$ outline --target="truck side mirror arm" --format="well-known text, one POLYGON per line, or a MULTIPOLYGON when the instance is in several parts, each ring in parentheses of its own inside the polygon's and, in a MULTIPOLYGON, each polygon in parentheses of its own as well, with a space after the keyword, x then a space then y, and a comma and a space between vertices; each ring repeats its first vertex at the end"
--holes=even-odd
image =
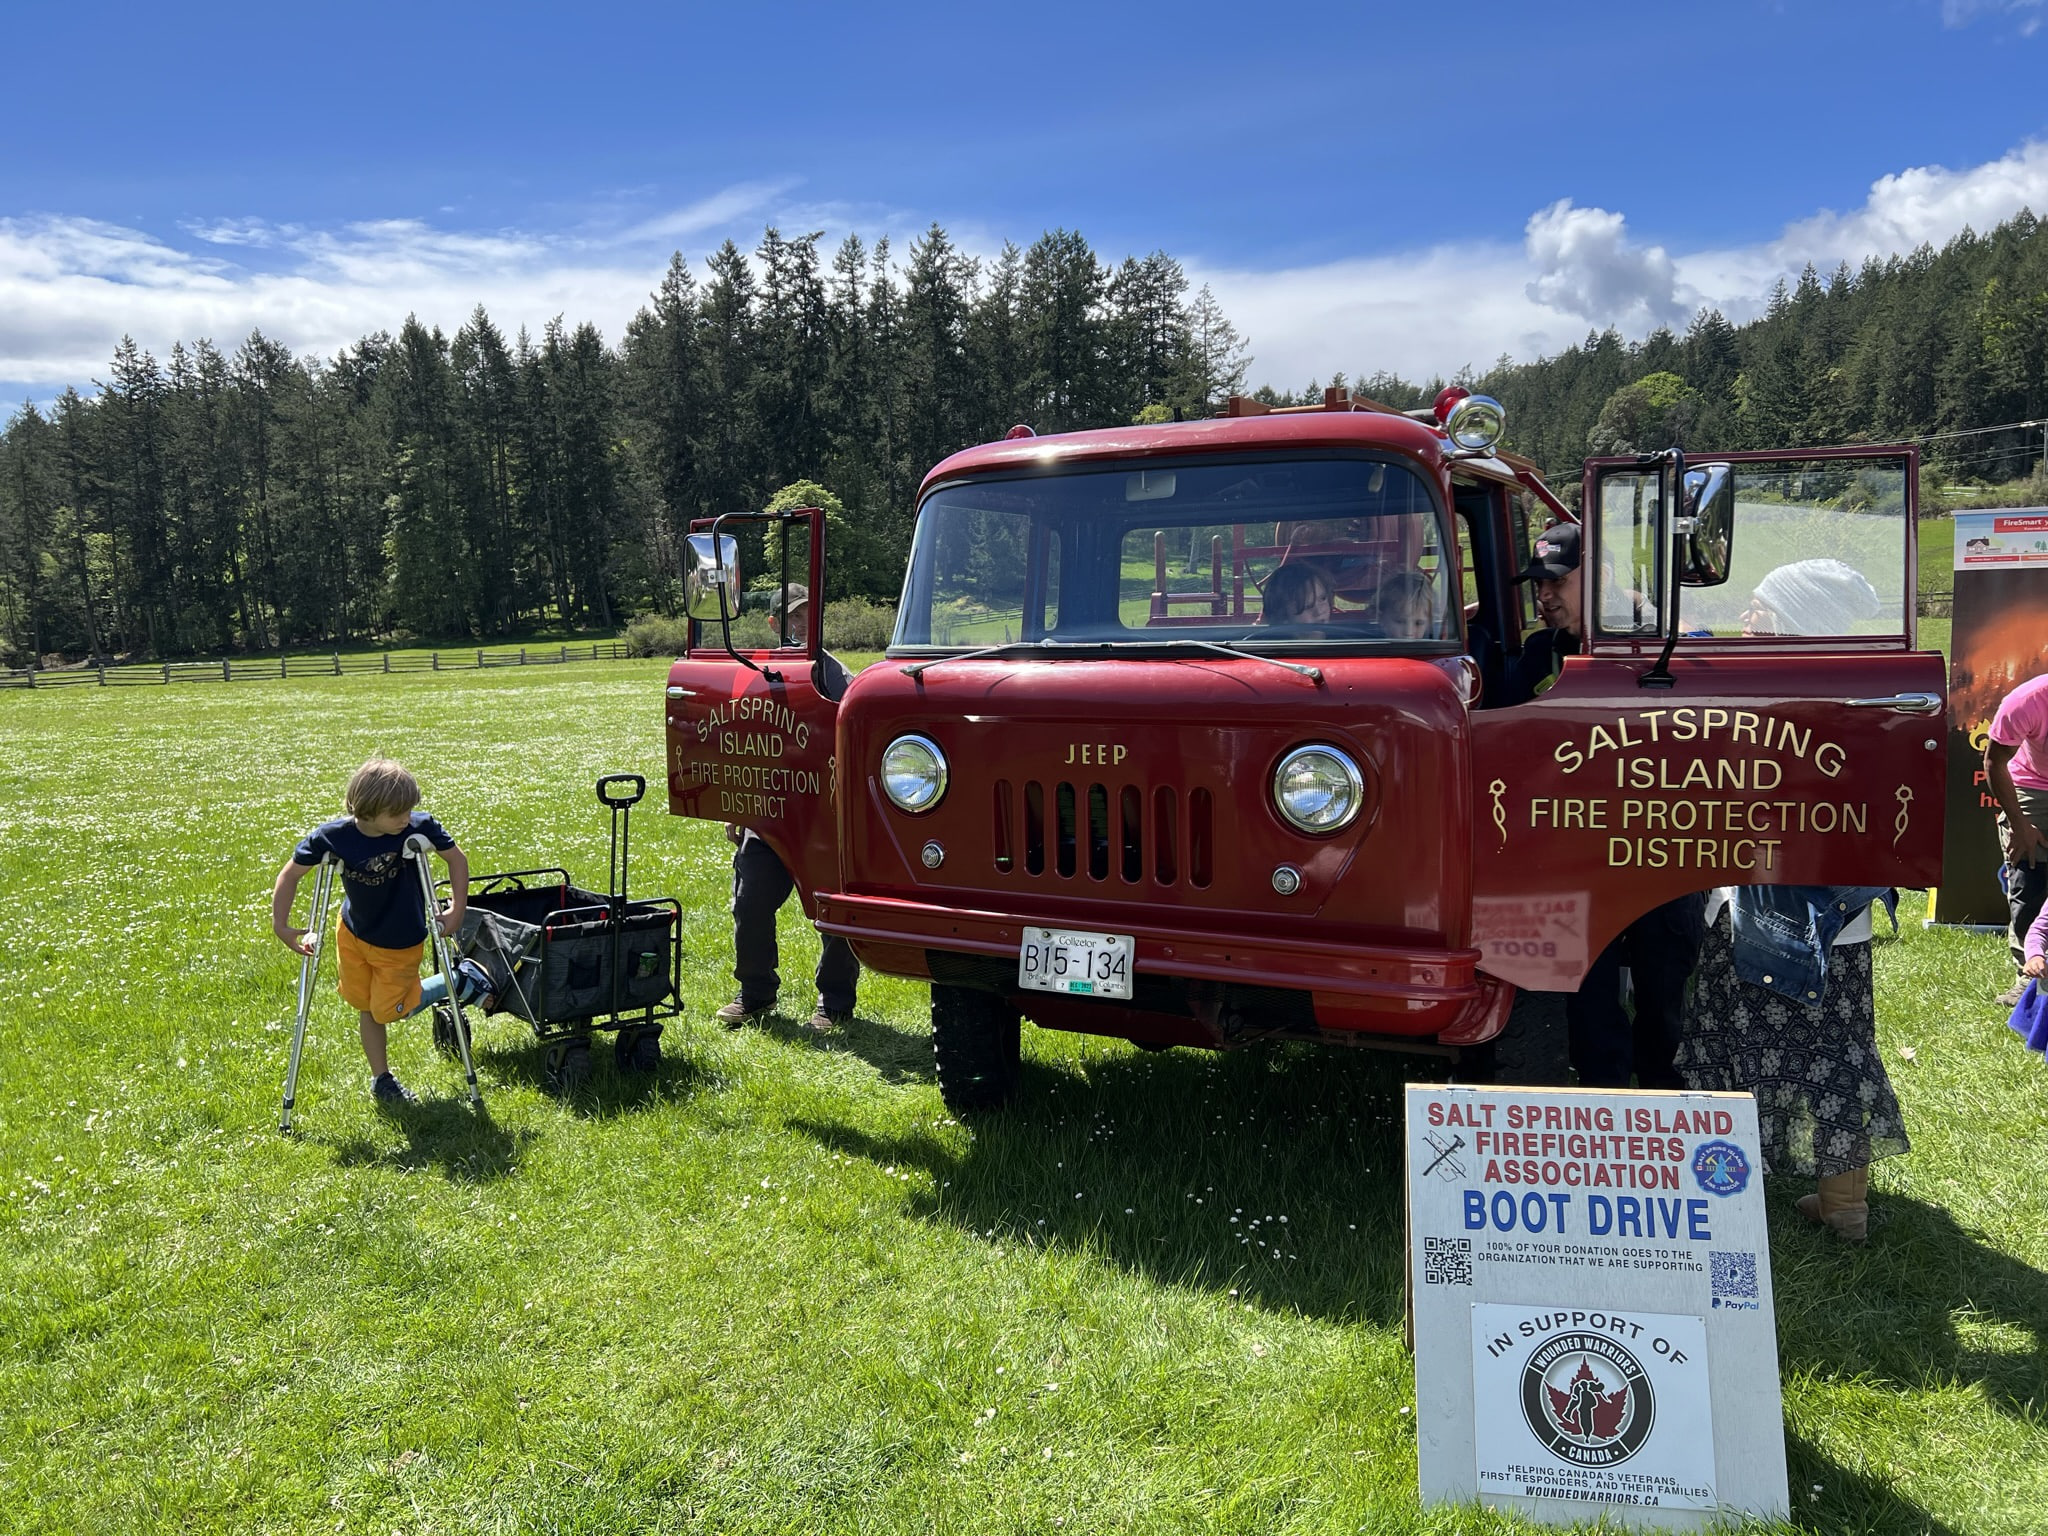
MULTIPOLYGON (((1666 571, 1667 600, 1662 606, 1666 632, 1665 642, 1655 665, 1638 679, 1638 686, 1647 689, 1669 690, 1675 686, 1675 679, 1668 666, 1680 631, 1680 601, 1686 549, 1692 533, 1694 520, 1690 515, 1670 515, 1670 540, 1666 571)), ((1661 454, 1646 456, 1639 461, 1645 468, 1657 466, 1667 469, 1669 478, 1660 485, 1659 512, 1673 507, 1675 498, 1682 497, 1685 471, 1683 449, 1674 447, 1661 454)))

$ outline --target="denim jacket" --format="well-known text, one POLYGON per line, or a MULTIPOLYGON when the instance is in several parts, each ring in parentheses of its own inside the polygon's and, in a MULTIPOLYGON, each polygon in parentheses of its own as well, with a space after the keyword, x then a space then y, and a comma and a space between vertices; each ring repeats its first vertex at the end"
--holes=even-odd
POLYGON ((1896 889, 1871 887, 1753 886, 1737 888, 1730 906, 1735 967, 1741 980, 1767 988, 1807 1006, 1818 1006, 1826 994, 1828 950, 1844 927, 1865 911, 1873 900, 1882 901, 1896 931, 1896 889))

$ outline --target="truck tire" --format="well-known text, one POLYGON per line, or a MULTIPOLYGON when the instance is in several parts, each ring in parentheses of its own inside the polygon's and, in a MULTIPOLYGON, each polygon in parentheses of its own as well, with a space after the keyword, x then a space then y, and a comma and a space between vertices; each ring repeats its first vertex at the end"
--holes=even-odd
POLYGON ((944 1104, 956 1114, 1001 1108, 1013 1097, 1020 1078, 1021 1017, 1018 1010, 997 994, 966 987, 936 984, 931 987, 932 1033, 936 1073, 944 1104))
POLYGON ((1573 1080, 1569 1063, 1568 1033, 1563 994, 1521 991, 1516 998, 1505 1030, 1492 1042, 1497 1058, 1495 1083, 1529 1086, 1568 1086, 1573 1080))

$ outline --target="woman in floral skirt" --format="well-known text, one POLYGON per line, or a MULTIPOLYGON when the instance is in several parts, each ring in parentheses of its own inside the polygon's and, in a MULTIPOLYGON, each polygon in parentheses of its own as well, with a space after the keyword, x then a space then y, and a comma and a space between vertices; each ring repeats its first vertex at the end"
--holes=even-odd
MULTIPOLYGON (((1721 889, 1709 897, 1707 929, 1675 1064, 1688 1084, 1696 1089, 1750 1091, 1757 1100, 1762 1147, 1769 1172, 1816 1178, 1817 1190, 1797 1201, 1802 1214, 1856 1243, 1867 1237, 1869 1164, 1911 1150, 1900 1108, 1876 1045, 1870 903, 1882 899, 1890 911, 1896 893, 1876 888, 1761 886, 1721 889)), ((1779 567, 1760 583, 1743 620, 1746 634, 1848 634, 1854 621, 1875 614, 1879 601, 1866 579, 1839 560, 1813 559, 1779 567)))

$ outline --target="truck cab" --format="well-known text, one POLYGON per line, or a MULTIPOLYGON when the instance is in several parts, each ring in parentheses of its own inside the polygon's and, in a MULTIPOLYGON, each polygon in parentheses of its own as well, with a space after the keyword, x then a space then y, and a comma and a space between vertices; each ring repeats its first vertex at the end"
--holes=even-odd
MULTIPOLYGON (((1723 883, 1925 885, 1937 877, 1942 809, 1942 660, 1913 644, 1915 456, 1908 447, 1589 461, 1583 483, 1583 642, 1538 697, 1511 705, 1508 679, 1536 617, 1518 576, 1544 526, 1573 517, 1528 464, 1500 450, 1501 408, 1453 389, 1430 412, 1402 413, 1332 390, 1318 407, 1273 409, 1242 398, 1208 421, 1007 439, 954 454, 924 479, 893 644, 835 698, 822 662, 820 604, 805 631, 749 651, 728 643, 738 584, 735 518, 691 536, 693 644, 668 677, 667 725, 670 810, 749 826, 777 848, 820 930, 845 937, 870 969, 929 980, 939 1085, 956 1111, 999 1106, 1017 1087, 1021 1021, 1166 1047, 1284 1038, 1483 1057, 1520 988, 1571 991, 1612 936, 1660 902, 1723 883), (1770 572, 1822 554, 1854 566, 1873 601, 1823 623, 1841 633, 1759 632, 1752 595, 1770 572)), ((826 555, 821 514, 773 514, 773 546, 818 588, 826 555)))

